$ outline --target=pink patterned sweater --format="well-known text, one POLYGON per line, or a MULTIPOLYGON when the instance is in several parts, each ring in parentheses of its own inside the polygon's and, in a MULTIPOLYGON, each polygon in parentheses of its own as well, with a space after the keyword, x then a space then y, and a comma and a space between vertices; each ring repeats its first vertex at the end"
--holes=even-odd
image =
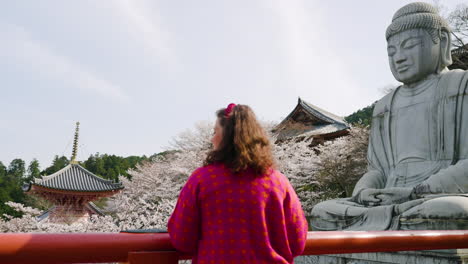
POLYGON ((173 245, 180 251, 194 254, 193 263, 269 263, 293 263, 293 258, 301 254, 305 246, 307 231, 307 222, 297 196, 286 177, 276 170, 272 170, 266 175, 259 177, 248 171, 239 175, 234 175, 222 164, 215 164, 203 167, 194 171, 181 191, 175 210, 169 220, 168 229, 173 245))

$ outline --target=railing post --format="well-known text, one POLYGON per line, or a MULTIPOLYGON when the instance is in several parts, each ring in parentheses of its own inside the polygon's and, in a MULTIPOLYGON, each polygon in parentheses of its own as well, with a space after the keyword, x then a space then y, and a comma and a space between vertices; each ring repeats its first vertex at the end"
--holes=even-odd
POLYGON ((128 263, 131 264, 177 264, 179 259, 179 254, 175 251, 141 251, 139 252, 129 252, 128 257, 128 263))

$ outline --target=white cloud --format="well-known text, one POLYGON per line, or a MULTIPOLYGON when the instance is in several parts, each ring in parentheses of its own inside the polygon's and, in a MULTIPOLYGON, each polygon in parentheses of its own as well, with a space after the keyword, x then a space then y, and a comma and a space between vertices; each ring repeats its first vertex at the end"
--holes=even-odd
POLYGON ((346 64, 339 57, 334 54, 333 47, 328 43, 329 37, 327 37, 326 27, 321 16, 320 7, 317 3, 303 0, 281 1, 283 0, 261 0, 263 6, 277 16, 280 24, 281 39, 280 40, 283 44, 285 57, 287 65, 286 69, 289 80, 292 85, 289 89, 294 89, 296 93, 304 99, 330 110, 344 113, 350 110, 342 107, 350 107, 349 99, 356 95, 358 85, 356 83, 346 70, 346 64), (338 90, 340 96, 336 95, 338 90))
POLYGON ((149 53, 161 60, 168 66, 174 67, 176 63, 175 53, 170 43, 171 38, 168 31, 164 29, 158 7, 154 7, 157 3, 157 1, 152 1, 151 5, 143 0, 117 0, 112 2, 126 21, 131 32, 135 34, 135 38, 142 41, 145 48, 149 53))
POLYGON ((120 103, 128 103, 130 98, 123 89, 108 81, 100 78, 80 65, 67 58, 56 53, 40 42, 31 38, 27 31, 23 28, 15 25, 7 24, 0 24, 0 56, 6 58, 8 63, 15 63, 20 65, 20 67, 30 68, 38 74, 61 81, 79 89, 88 91, 106 98, 110 98, 120 103))

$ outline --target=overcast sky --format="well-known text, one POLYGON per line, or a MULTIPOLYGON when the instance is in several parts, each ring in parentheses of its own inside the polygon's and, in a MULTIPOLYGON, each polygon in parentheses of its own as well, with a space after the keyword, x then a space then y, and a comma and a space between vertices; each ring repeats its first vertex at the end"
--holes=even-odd
MULTIPOLYGON (((29 1, 18 0, 0 2, 0 161, 7 165, 13 158, 21 158, 28 162, 35 158, 39 159, 42 169, 50 165, 54 155, 71 156, 72 141, 76 120, 81 122, 79 161, 97 152, 120 155, 149 155, 162 151, 173 137, 202 120, 214 121, 214 112, 232 102, 250 105, 261 120, 279 122, 296 106, 298 97, 338 115, 345 116, 378 100, 384 87, 396 84, 388 67, 384 34, 394 12, 409 1, 399 0, 384 1, 292 0, 179 1, 175 0, 121 0, 97 1, 91 0, 69 1, 55 0, 29 1)), ((459 0, 440 1, 450 10, 463 1, 459 0)))

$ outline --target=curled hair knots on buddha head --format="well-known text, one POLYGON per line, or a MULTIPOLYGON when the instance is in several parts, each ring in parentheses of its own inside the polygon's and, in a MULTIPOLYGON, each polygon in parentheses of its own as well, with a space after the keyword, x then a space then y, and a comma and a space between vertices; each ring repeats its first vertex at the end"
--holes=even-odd
POLYGON ((392 19, 392 22, 388 27, 386 31, 386 37, 387 41, 391 36, 406 30, 419 28, 426 29, 431 36, 434 43, 439 43, 441 30, 450 33, 450 29, 448 24, 439 14, 436 8, 427 3, 421 2, 414 2, 406 5, 400 8, 394 15, 392 19))
POLYGON ((211 164, 215 162, 221 162, 228 166, 232 172, 237 173, 250 169, 254 170, 257 174, 263 174, 270 168, 274 166, 273 157, 269 140, 265 131, 256 118, 254 113, 248 105, 235 105, 227 116, 226 113, 226 108, 221 109, 217 112, 217 116, 223 131, 221 142, 217 150, 213 150, 209 152, 205 161, 205 165, 211 164))
POLYGON ((440 49, 438 71, 439 72, 446 67, 452 64, 451 47, 451 30, 446 20, 439 14, 437 9, 428 3, 420 2, 414 2, 406 5, 400 8, 394 15, 392 19, 392 22, 388 27, 386 31, 386 38, 388 42, 392 36, 411 29, 421 29, 426 31, 431 37, 433 44, 440 44, 439 50, 440 49))

